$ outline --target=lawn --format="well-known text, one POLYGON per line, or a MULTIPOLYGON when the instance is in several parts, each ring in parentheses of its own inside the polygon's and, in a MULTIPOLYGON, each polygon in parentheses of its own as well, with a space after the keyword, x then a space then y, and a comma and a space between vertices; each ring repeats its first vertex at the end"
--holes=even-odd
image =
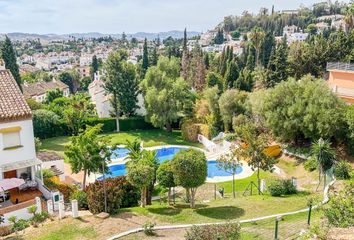
MULTIPOLYGON (((125 132, 113 133, 105 134, 101 135, 107 137, 110 141, 112 145, 119 144, 126 144, 127 140, 132 141, 136 139, 143 141, 144 146, 149 147, 161 145, 185 145, 201 147, 200 143, 195 143, 186 141, 181 137, 181 132, 176 130, 171 133, 158 129, 152 130, 141 130, 125 132)), ((42 151, 56 151, 59 155, 64 156, 65 145, 69 143, 70 141, 68 136, 61 136, 63 137, 58 137, 46 139, 42 140, 42 145, 40 149, 42 151)))
MULTIPOLYGON (((225 187, 225 198, 218 196, 214 201, 214 184, 208 183, 198 189, 197 196, 197 209, 190 209, 188 204, 183 201, 184 194, 182 191, 176 201, 176 206, 169 206, 165 203, 153 202, 153 205, 144 208, 136 207, 119 210, 122 212, 132 212, 142 214, 162 222, 175 223, 190 223, 213 222, 247 219, 280 213, 299 210, 307 207, 308 199, 317 194, 312 194, 308 192, 299 192, 298 194, 280 197, 273 197, 266 193, 263 195, 256 195, 256 189, 254 188, 252 197, 248 191, 244 197, 242 194, 251 180, 256 183, 256 176, 254 173, 251 177, 239 180, 236 180, 236 188, 237 194, 235 199, 232 198, 232 185, 231 181, 217 184, 217 188, 225 187)), ((271 180, 275 176, 270 173, 260 172, 263 179, 271 180)))

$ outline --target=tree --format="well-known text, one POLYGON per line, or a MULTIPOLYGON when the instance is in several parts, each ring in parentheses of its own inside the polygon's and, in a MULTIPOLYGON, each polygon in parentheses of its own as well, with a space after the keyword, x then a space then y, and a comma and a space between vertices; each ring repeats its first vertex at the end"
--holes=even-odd
POLYGON ((99 69, 99 65, 98 60, 96 55, 93 55, 92 59, 91 68, 90 66, 91 75, 92 80, 94 76, 94 75, 98 70, 99 69))
POLYGON ((319 140, 314 142, 311 147, 311 152, 313 156, 317 159, 317 163, 319 171, 319 183, 320 185, 321 175, 323 175, 324 179, 324 189, 326 186, 326 171, 327 171, 332 168, 335 163, 336 159, 336 155, 335 151, 331 146, 330 142, 321 138, 319 140))
POLYGON ((159 55, 158 57, 157 49, 155 46, 150 57, 150 65, 152 66, 156 66, 158 61, 159 55))
POLYGON ((33 121, 34 135, 42 139, 47 138, 54 137, 59 130, 60 132, 59 123, 60 120, 58 115, 51 111, 43 109, 41 109, 33 111, 33 121))
POLYGON ((202 185, 205 181, 207 176, 207 163, 206 158, 204 153, 198 150, 190 149, 188 150, 184 150, 177 153, 174 157, 172 161, 173 170, 173 174, 177 185, 181 186, 186 189, 187 196, 190 196, 190 207, 195 209, 195 195, 198 187, 202 185))
POLYGON ((217 86, 220 91, 223 90, 223 79, 221 75, 215 72, 211 71, 209 71, 206 77, 206 84, 208 88, 212 87, 217 86))
POLYGON ((141 207, 145 207, 147 202, 147 195, 148 189, 151 184, 154 180, 156 175, 156 171, 154 166, 152 162, 152 157, 156 160, 156 152, 147 151, 143 151, 140 160, 132 160, 126 163, 127 176, 127 180, 134 186, 140 189, 141 197, 141 207))
MULTIPOLYGON (((88 117, 93 115, 93 106, 91 102, 90 101, 90 97, 86 94, 76 94, 69 100, 69 104, 64 107, 66 108, 60 108, 60 111, 62 111, 63 119, 65 122, 72 135, 78 135, 81 129, 83 129, 86 121, 88 117)), ((54 103, 55 99, 53 102, 54 103)))
POLYGON ((346 24, 348 32, 350 32, 354 27, 354 3, 352 3, 348 5, 346 9, 345 14, 344 20, 346 24))
POLYGON ((246 92, 235 90, 237 89, 232 89, 225 91, 220 97, 219 102, 218 100, 220 110, 220 114, 222 119, 224 123, 224 127, 225 131, 229 131, 232 123, 232 118, 240 114, 244 114, 246 110, 246 102, 248 95, 246 92))
POLYGON ((287 67, 288 64, 287 61, 288 56, 287 51, 287 44, 285 36, 282 41, 277 47, 277 48, 273 50, 267 67, 267 76, 266 87, 272 87, 279 83, 280 82, 285 80, 288 78, 287 67))
POLYGON ((252 45, 256 52, 256 63, 257 67, 260 67, 260 58, 259 60, 260 54, 261 48, 262 48, 265 36, 265 35, 264 31, 260 28, 258 27, 254 27, 256 28, 253 28, 249 36, 251 45, 252 45))
POLYGON ((87 174, 99 172, 108 171, 107 161, 109 161, 112 154, 111 150, 108 146, 109 144, 106 139, 100 137, 97 135, 101 132, 102 126, 100 124, 93 127, 87 126, 86 130, 82 132, 77 136, 71 137, 71 143, 65 146, 65 156, 71 166, 73 173, 78 173, 83 171, 83 188, 85 191, 86 185, 86 178, 87 174))
POLYGON ((227 172, 231 174, 233 178, 232 183, 233 198, 237 197, 236 196, 235 187, 235 176, 240 165, 241 165, 240 160, 242 156, 240 149, 234 145, 232 145, 229 150, 231 150, 229 152, 225 154, 220 156, 217 160, 217 165, 219 169, 222 169, 227 172))
POLYGON ((9 69, 11 73, 16 81, 17 84, 21 90, 22 92, 21 82, 22 84, 21 77, 19 71, 19 67, 17 63, 17 61, 16 54, 11 41, 7 35, 6 34, 5 39, 1 47, 1 58, 4 60, 6 69, 9 69))
POLYGON ((225 39, 224 38, 224 34, 222 29, 220 28, 219 28, 216 35, 214 39, 215 44, 223 44, 225 39))
POLYGON ((63 91, 61 91, 61 90, 57 88, 57 89, 50 90, 46 92, 46 97, 45 101, 46 103, 50 103, 56 99, 57 98, 63 97, 63 91))
POLYGON ((266 127, 270 129, 274 135, 284 141, 292 141, 296 142, 303 139, 315 140, 321 137, 329 139, 340 134, 343 124, 344 109, 343 104, 333 92, 328 87, 323 80, 317 79, 310 76, 305 76, 299 81, 292 79, 287 80, 280 83, 273 88, 267 90, 264 94, 264 98, 260 105, 260 116, 265 122, 266 127))
POLYGON ((235 62, 236 61, 230 61, 227 65, 227 69, 225 74, 224 91, 233 87, 235 83, 239 76, 239 70, 235 62))
POLYGON ((159 185, 163 187, 168 188, 168 203, 170 206, 171 202, 171 188, 176 186, 173 174, 172 165, 172 161, 166 161, 160 165, 157 171, 157 181, 159 185))
POLYGON ((78 73, 73 71, 69 72, 67 71, 63 71, 65 72, 61 72, 58 76, 59 80, 64 83, 68 85, 69 87, 70 93, 75 93, 77 90, 80 84, 79 79, 78 73))
POLYGON ((250 70, 246 68, 245 68, 240 71, 238 79, 234 82, 234 87, 240 90, 245 91, 251 92, 253 88, 254 83, 253 80, 253 72, 250 70))
POLYGON ((143 75, 142 73, 142 77, 143 79, 150 65, 149 61, 149 57, 148 48, 147 40, 145 37, 143 48, 143 52, 142 65, 143 75))
POLYGON ((277 160, 265 154, 264 150, 268 147, 268 136, 264 133, 260 133, 254 123, 247 123, 244 125, 239 127, 237 133, 240 136, 241 140, 244 144, 243 146, 240 146, 240 154, 243 158, 254 171, 257 170, 258 194, 260 194, 260 170, 267 171, 272 171, 273 167, 277 160))
POLYGON ((172 57, 169 59, 166 57, 160 57, 157 66, 150 67, 144 80, 140 84, 142 90, 144 95, 145 105, 147 112, 146 118, 156 127, 164 128, 171 133, 172 129, 171 124, 180 117, 184 116, 185 112, 185 108, 191 100, 191 94, 187 83, 179 76, 180 68, 180 64, 177 58, 172 57))
POLYGON ((134 115, 137 108, 138 82, 134 65, 126 62, 127 54, 125 51, 120 51, 115 53, 111 53, 107 59, 105 68, 107 72, 105 82, 105 90, 111 94, 112 94, 111 102, 113 107, 117 125, 117 131, 119 131, 119 118, 121 114, 128 116, 134 115))

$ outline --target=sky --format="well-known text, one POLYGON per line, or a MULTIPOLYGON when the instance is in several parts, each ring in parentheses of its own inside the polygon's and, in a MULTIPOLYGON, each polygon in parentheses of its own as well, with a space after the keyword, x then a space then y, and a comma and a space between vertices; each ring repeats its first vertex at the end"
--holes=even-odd
POLYGON ((66 33, 82 33, 86 32, 115 33, 156 32, 160 32, 172 30, 183 30, 186 26, 189 31, 194 31, 203 32, 214 27, 221 22, 224 16, 240 14, 245 10, 252 12, 257 12, 262 7, 267 7, 270 9, 274 3, 275 10, 290 9, 296 8, 302 4, 309 6, 316 2, 322 2, 317 0, 201 0, 0 0, 0 33, 18 32, 46 34, 51 33, 61 34, 66 33))

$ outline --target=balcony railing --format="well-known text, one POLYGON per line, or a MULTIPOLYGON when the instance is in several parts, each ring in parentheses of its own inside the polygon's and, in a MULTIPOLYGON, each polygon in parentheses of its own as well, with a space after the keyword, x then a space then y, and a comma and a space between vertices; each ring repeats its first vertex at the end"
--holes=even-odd
POLYGON ((333 70, 348 71, 353 71, 354 73, 354 63, 335 62, 328 62, 326 67, 327 71, 333 70))

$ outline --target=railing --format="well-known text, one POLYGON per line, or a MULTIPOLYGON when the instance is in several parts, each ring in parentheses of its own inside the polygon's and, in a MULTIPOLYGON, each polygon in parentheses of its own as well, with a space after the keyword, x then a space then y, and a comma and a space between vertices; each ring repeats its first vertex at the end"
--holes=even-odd
POLYGON ((326 67, 327 71, 332 70, 336 70, 349 71, 353 71, 354 73, 354 63, 335 62, 328 62, 326 67))

